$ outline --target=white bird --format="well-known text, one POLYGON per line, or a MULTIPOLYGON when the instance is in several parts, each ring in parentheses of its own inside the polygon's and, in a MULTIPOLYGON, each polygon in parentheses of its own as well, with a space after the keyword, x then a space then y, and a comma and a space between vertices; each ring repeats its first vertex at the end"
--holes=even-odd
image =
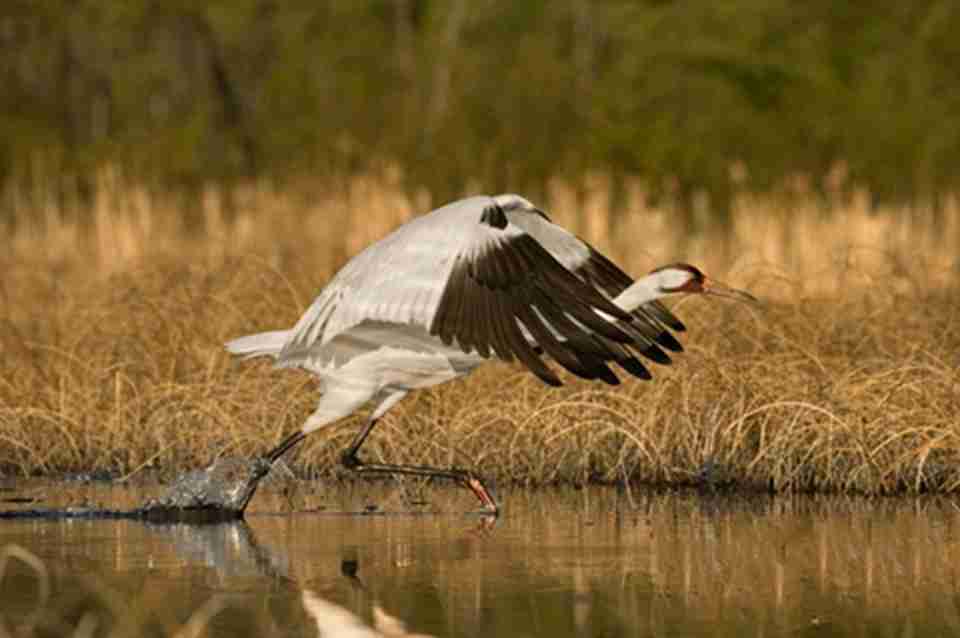
POLYGON ((229 352, 247 357, 272 356, 279 368, 301 367, 319 376, 322 394, 316 408, 303 425, 265 457, 270 464, 310 433, 342 419, 371 401, 374 406, 368 420, 341 457, 345 467, 362 472, 382 472, 451 478, 471 489, 486 509, 496 514, 498 506, 480 478, 470 470, 375 464, 362 462, 356 454, 379 418, 411 391, 463 377, 489 359, 517 360, 550 386, 562 385, 548 359, 580 377, 619 384, 611 363, 640 378, 652 378, 639 356, 664 364, 671 362, 664 349, 680 353, 682 346, 668 330, 683 331, 685 326, 656 299, 672 294, 705 293, 755 301, 752 296, 709 279, 691 265, 679 263, 663 267, 636 281, 588 244, 552 222, 543 211, 516 194, 464 198, 412 220, 356 255, 335 275, 292 329, 248 335, 226 343, 229 352))

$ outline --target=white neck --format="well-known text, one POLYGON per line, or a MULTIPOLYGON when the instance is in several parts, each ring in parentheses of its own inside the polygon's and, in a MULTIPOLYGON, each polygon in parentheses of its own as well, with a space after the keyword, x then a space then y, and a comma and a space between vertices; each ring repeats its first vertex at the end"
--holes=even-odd
POLYGON ((626 312, 631 312, 643 304, 668 296, 670 293, 663 292, 660 288, 660 272, 652 273, 636 281, 613 300, 613 303, 626 312))

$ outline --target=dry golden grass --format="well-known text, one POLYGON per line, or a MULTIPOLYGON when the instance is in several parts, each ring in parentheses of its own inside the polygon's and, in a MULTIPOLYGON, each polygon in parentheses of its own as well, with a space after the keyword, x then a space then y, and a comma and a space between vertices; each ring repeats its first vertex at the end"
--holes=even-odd
MULTIPOLYGON (((549 202, 554 218, 594 243, 635 274, 680 258, 767 300, 763 309, 700 299, 682 301, 676 311, 688 324, 687 351, 670 367, 656 367, 654 382, 628 381, 616 389, 571 379, 563 389, 550 390, 519 369, 493 363, 466 380, 417 393, 389 414, 364 448, 367 457, 395 462, 468 466, 501 481, 532 484, 635 480, 666 484, 707 482, 790 490, 881 492, 958 489, 960 481, 958 286, 954 283, 960 246, 960 208, 952 200, 940 211, 867 208, 864 195, 833 196, 830 214, 807 192, 738 199, 730 231, 683 237, 672 226, 670 208, 647 208, 638 185, 622 215, 611 220, 605 183, 599 179, 578 195, 558 183, 549 202)), ((431 203, 424 196, 412 203, 389 177, 353 180, 336 188, 304 183, 279 192, 259 183, 236 191, 230 207, 215 188, 206 193, 197 214, 206 229, 201 233, 184 224, 181 204, 104 174, 88 219, 76 219, 61 204, 36 205, 37 197, 4 195, 16 218, 0 257, 0 468, 25 474, 104 469, 126 474, 154 466, 172 471, 207 463, 216 455, 259 454, 302 423, 316 398, 313 380, 304 372, 271 370, 268 362, 232 362, 220 345, 234 336, 292 325, 325 281, 348 257, 431 203)), ((293 458, 296 465, 319 476, 343 475, 337 457, 356 430, 357 418, 311 436, 293 458)))

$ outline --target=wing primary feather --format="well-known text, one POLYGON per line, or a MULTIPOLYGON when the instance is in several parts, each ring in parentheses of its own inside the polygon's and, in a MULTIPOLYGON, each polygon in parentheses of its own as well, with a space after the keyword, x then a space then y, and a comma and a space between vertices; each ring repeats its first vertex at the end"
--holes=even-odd
MULTIPOLYGON (((467 268, 464 264, 459 269, 456 281, 452 283, 459 288, 459 302, 454 311, 455 322, 454 329, 460 346, 465 352, 475 348, 480 352, 478 345, 480 341, 477 322, 477 312, 469 307, 474 296, 473 283, 467 272, 467 268)), ((485 354, 481 353, 485 358, 489 352, 485 354)))
MULTIPOLYGON (((561 381, 549 367, 542 360, 534 347, 527 343, 514 319, 510 318, 516 328, 515 335, 515 344, 514 349, 519 360, 539 378, 549 385, 556 387, 562 385, 561 381)), ((514 334, 512 330, 510 334, 514 334)))
POLYGON ((530 303, 535 306, 545 322, 564 338, 573 350, 589 352, 609 359, 615 357, 611 348, 612 344, 585 330, 582 324, 578 325, 549 296, 542 294, 542 291, 533 291, 530 296, 530 303))
POLYGON ((647 303, 644 307, 660 321, 667 326, 674 330, 681 332, 687 331, 685 325, 675 316, 674 316, 666 306, 658 300, 647 303))
POLYGON ((493 209, 483 221, 486 230, 456 258, 429 330, 448 344, 454 340, 466 351, 473 349, 486 359, 493 355, 507 362, 517 359, 548 385, 560 385, 560 379, 540 356, 549 357, 571 373, 586 379, 600 379, 612 385, 621 382, 608 364, 614 362, 631 375, 646 379, 652 375, 634 355, 634 351, 662 365, 671 362, 665 351, 682 351, 680 343, 663 327, 682 325, 664 306, 648 304, 629 314, 613 304, 609 296, 633 281, 602 255, 592 250, 590 271, 571 272, 533 237, 501 221, 493 209))
POLYGON ((638 351, 647 358, 657 363, 664 365, 668 365, 672 363, 671 358, 658 347, 653 344, 651 344, 644 348, 638 348, 638 351))
POLYGON ((556 338, 530 306, 523 306, 520 311, 520 319, 540 347, 561 366, 573 374, 585 379, 591 380, 597 377, 591 375, 574 353, 556 338))
MULTIPOLYGON (((552 310, 553 315, 560 319, 560 328, 551 321, 551 311, 543 311, 538 304, 536 312, 531 308, 526 308, 533 318, 529 321, 535 329, 531 333, 544 350, 564 367, 576 375, 586 379, 601 379, 612 385, 619 384, 619 378, 606 366, 605 361, 629 358, 630 354, 621 346, 584 332, 557 309, 552 310), (548 322, 565 340, 561 342, 543 323, 548 322)), ((549 306, 552 301, 548 298, 536 298, 537 303, 549 306)))
POLYGON ((617 362, 617 364, 633 376, 644 380, 648 380, 652 379, 652 375, 649 371, 640 361, 632 357, 617 362))
POLYGON ((648 342, 657 342, 662 346, 674 352, 683 352, 683 345, 672 336, 658 320, 648 314, 645 309, 641 308, 634 312, 636 318, 632 321, 628 323, 622 322, 617 324, 626 331, 643 336, 643 341, 648 342))
POLYGON ((553 287, 552 292, 573 300, 576 305, 589 305, 609 315, 622 320, 628 320, 631 315, 618 307, 592 285, 585 283, 565 267, 531 236, 524 233, 512 236, 505 241, 505 249, 515 250, 530 266, 531 271, 539 274, 553 287))
POLYGON ((606 364, 605 360, 592 354, 585 352, 575 352, 576 355, 590 372, 593 378, 602 380, 609 385, 620 385, 620 380, 606 364))
POLYGON ((463 264, 458 256, 454 261, 438 303, 438 307, 430 328, 430 334, 438 336, 445 345, 450 345, 456 331, 455 327, 457 319, 458 307, 461 302, 459 297, 462 293, 461 286, 461 280, 463 273, 463 264))
POLYGON ((512 250, 504 250, 497 256, 503 265, 503 268, 510 282, 521 282, 525 285, 529 273, 522 257, 512 250))
MULTIPOLYGON (((582 240, 589 250, 587 259, 573 271, 586 282, 603 290, 609 297, 614 298, 635 282, 635 281, 601 253, 582 240)), ((658 300, 654 300, 643 305, 634 311, 633 316, 642 323, 661 324, 679 332, 685 331, 685 326, 667 307, 658 300)), ((672 336, 662 339, 655 337, 661 344, 669 349, 679 352, 683 348, 675 349, 680 345, 672 336), (672 347, 668 343, 677 346, 672 347)))
POLYGON ((679 353, 684 351, 682 344, 667 331, 661 331, 655 338, 658 344, 673 352, 679 353))
MULTIPOLYGON (((621 327, 634 338, 634 343, 631 344, 634 349, 638 351, 647 358, 658 363, 666 365, 672 362, 669 356, 657 346, 656 334, 652 339, 649 333, 649 326, 638 325, 634 322, 621 324, 621 327)), ((659 334, 670 334, 665 332, 659 334)))
POLYGON ((610 340, 622 343, 628 343, 632 341, 629 335, 613 323, 596 313, 592 308, 579 305, 576 300, 565 294, 557 294, 553 291, 545 290, 541 287, 538 291, 541 295, 548 298, 561 309, 561 314, 568 315, 590 330, 610 340))
POLYGON ((465 317, 464 322, 472 321, 477 333, 477 340, 476 344, 483 357, 501 356, 497 348, 495 334, 491 319, 487 289, 473 281, 468 280, 476 307, 469 312, 469 318, 465 317))
POLYGON ((543 272, 542 285, 547 287, 552 295, 567 308, 568 312, 588 323, 599 332, 607 330, 610 338, 617 340, 625 339, 626 335, 620 334, 614 323, 600 316, 595 310, 599 310, 614 318, 627 321, 632 317, 613 304, 593 287, 579 282, 579 289, 569 287, 565 278, 562 274, 552 271, 543 272), (616 312, 608 312, 612 307, 616 312))
POLYGON ((485 309, 488 315, 488 323, 491 329, 491 333, 492 337, 490 343, 491 347, 496 351, 499 358, 507 362, 511 362, 515 359, 509 346, 509 338, 506 325, 503 320, 505 309, 501 303, 500 295, 493 291, 484 290, 486 299, 485 309))
MULTIPOLYGON (((464 323, 471 326, 473 341, 475 347, 480 355, 485 358, 491 358, 490 342, 491 338, 490 333, 491 328, 488 321, 484 321, 484 310, 482 307, 470 310, 469 313, 465 308, 465 315, 468 313, 470 317, 464 316, 464 323)), ((472 280, 467 277, 467 285, 469 285, 474 299, 476 299, 478 304, 482 304, 485 299, 485 291, 472 280)))
POLYGON ((453 296, 450 314, 448 318, 449 322, 447 330, 453 336, 463 335, 468 346, 473 340, 472 336, 476 330, 476 313, 471 311, 471 305, 475 303, 473 299, 472 280, 469 275, 469 261, 459 258, 454 268, 454 274, 448 282, 448 289, 453 296))

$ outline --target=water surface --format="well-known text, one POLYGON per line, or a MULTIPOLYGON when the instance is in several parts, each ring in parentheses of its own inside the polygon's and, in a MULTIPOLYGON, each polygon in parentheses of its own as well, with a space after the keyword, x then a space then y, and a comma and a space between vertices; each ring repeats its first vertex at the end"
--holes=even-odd
MULTIPOLYGON (((69 635, 83 621, 131 635, 173 635, 191 619, 216 636, 263 635, 310 636, 349 635, 332 626, 354 621, 353 631, 365 631, 377 621, 384 630, 402 623, 411 632, 436 636, 652 636, 953 635, 960 632, 960 512, 952 500, 716 496, 696 492, 661 494, 604 489, 502 494, 505 512, 496 522, 464 512, 472 506, 468 494, 436 487, 427 492, 444 505, 418 513, 391 509, 396 487, 327 493, 306 512, 288 513, 290 499, 279 493, 261 495, 245 523, 202 526, 154 525, 133 521, 0 521, 0 547, 21 547, 38 557, 49 575, 49 596, 32 567, 8 558, 0 586, 0 635, 34 623, 36 635, 69 635)), ((140 502, 140 495, 116 488, 89 487, 88 500, 140 502)))

